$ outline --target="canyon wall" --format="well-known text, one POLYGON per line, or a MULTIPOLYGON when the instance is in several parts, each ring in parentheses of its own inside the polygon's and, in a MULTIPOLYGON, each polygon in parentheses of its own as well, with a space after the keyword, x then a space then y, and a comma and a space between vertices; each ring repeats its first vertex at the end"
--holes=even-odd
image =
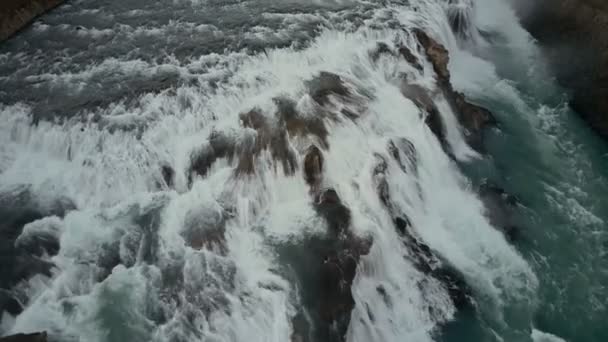
POLYGON ((548 57, 551 66, 561 85, 571 91, 570 106, 590 124, 592 128, 605 138, 608 138, 608 1, 600 0, 512 0, 524 26, 538 41, 548 57))

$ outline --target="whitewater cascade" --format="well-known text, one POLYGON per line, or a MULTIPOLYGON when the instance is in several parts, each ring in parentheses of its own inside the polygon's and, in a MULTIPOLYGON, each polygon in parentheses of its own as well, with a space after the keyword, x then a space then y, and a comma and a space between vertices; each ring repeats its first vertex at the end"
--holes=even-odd
MULTIPOLYGON (((113 70, 124 73, 168 73, 189 80, 179 86, 138 96, 135 105, 121 102, 77 116, 33 123, 33 107, 24 104, 0 105, 0 203, 8 225, 14 228, 15 282, 4 284, 13 312, 3 312, 0 334, 46 330, 53 341, 362 341, 434 341, 459 311, 484 312, 493 320, 484 322, 500 340, 513 341, 532 333, 531 317, 511 317, 514 307, 524 306, 534 310, 537 281, 532 269, 509 242, 507 233, 492 225, 484 202, 461 172, 460 165, 484 157, 481 129, 495 129, 489 116, 482 123, 461 113, 462 109, 491 116, 455 90, 474 92, 487 77, 496 77, 491 64, 481 58, 488 44, 485 29, 494 29, 521 47, 526 38, 509 9, 495 1, 412 0, 375 3, 344 1, 330 14, 284 16, 286 22, 319 20, 319 32, 305 45, 268 49, 255 53, 229 51, 198 56, 187 63, 175 60, 154 65, 146 62, 110 59, 81 72, 35 76, 29 81, 71 82, 113 70), (506 20, 492 21, 491 6, 504 8, 506 20), (442 47, 450 58, 445 70, 441 68, 442 47)), ((101 36, 105 32, 82 32, 101 36)))

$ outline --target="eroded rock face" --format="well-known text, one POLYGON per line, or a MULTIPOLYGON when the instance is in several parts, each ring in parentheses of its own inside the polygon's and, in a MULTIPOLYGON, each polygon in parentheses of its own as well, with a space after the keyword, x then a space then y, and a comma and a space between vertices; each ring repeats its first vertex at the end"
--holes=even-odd
POLYGON ((35 18, 40 15, 64 2, 64 0, 13 0, 9 1, 3 1, 0 5, 0 42, 4 41, 31 22, 35 18))
POLYGON ((512 0, 524 26, 539 42, 560 84, 571 91, 570 106, 584 118, 592 128, 603 137, 608 139, 608 2, 601 0, 554 0, 549 6, 546 1, 534 0, 512 0))
MULTIPOLYGON (((460 123, 465 130, 465 139, 470 146, 479 151, 483 150, 482 142, 483 138, 483 128, 489 125, 495 124, 495 119, 490 111, 480 106, 468 102, 463 94, 455 91, 452 86, 450 80, 450 73, 448 68, 449 60, 449 53, 443 46, 428 35, 427 33, 420 29, 415 29, 414 33, 417 39, 423 48, 427 57, 431 63, 437 76, 437 84, 455 113, 460 123)), ((431 129, 436 134, 443 132, 440 128, 440 117, 430 114, 427 118, 427 123, 431 129)), ((439 136, 440 142, 444 136, 439 136)))

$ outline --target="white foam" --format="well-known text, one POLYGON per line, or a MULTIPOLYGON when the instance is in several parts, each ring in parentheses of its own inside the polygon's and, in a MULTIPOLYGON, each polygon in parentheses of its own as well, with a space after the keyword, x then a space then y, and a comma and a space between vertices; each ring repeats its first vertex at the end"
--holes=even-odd
MULTIPOLYGON (((388 170, 392 197, 410 218, 418 235, 435 251, 463 274, 480 294, 491 298, 499 309, 505 300, 529 298, 536 289, 536 278, 524 260, 486 220, 483 207, 423 120, 419 109, 398 91, 399 72, 411 73, 417 83, 432 87, 432 69, 427 63, 421 75, 397 57, 374 64, 368 55, 378 41, 403 41, 413 47, 400 29, 362 27, 342 32, 325 27, 306 49, 278 48, 253 57, 242 53, 203 56, 185 65, 172 59, 160 66, 141 61, 108 60, 75 73, 34 75, 30 80, 75 86, 115 73, 142 74, 168 71, 199 80, 199 85, 143 96, 135 110, 116 103, 102 113, 104 121, 121 126, 145 122, 138 136, 131 131, 99 129, 100 124, 75 122, 29 124, 30 108, 20 105, 2 107, 0 147, 4 145, 0 183, 31 185, 34 193, 49 192, 72 199, 79 208, 62 219, 60 254, 53 259, 59 270, 49 284, 35 285, 29 308, 15 320, 13 331, 44 329, 76 336, 82 340, 102 341, 111 331, 106 315, 113 295, 123 301, 126 311, 117 316, 134 320, 126 334, 149 334, 152 340, 165 340, 176 334, 189 334, 182 327, 186 309, 195 311, 194 328, 203 339, 223 341, 288 341, 296 306, 292 285, 276 271, 279 261, 266 240, 282 241, 325 230, 310 206, 308 189, 299 172, 293 177, 285 176, 266 153, 257 160, 255 174, 238 180, 232 171, 236 161, 219 160, 189 187, 186 174, 192 152, 204 147, 211 131, 224 131, 239 138, 249 133, 239 125, 238 114, 256 106, 271 114, 275 109, 272 99, 280 95, 295 100, 301 110, 311 109, 304 83, 323 70, 339 74, 352 89, 371 94, 371 100, 357 108, 361 117, 353 122, 331 108, 342 120, 327 122, 330 148, 325 154, 325 181, 336 190, 352 213, 352 228, 357 234, 372 236, 374 243, 370 254, 362 258, 352 289, 356 303, 347 336, 348 341, 431 341, 438 326, 454 317, 455 308, 443 284, 418 271, 406 256, 409 252, 399 239, 389 215, 380 203, 372 179, 374 152, 392 160, 385 147, 389 137, 407 137, 417 148, 419 159, 419 177, 401 172, 393 160, 388 170), (229 303, 230 310, 216 310, 207 315, 193 304, 166 308, 172 314, 165 323, 153 327, 147 319, 145 305, 162 306, 158 287, 163 271, 175 263, 183 263, 184 284, 205 289, 206 280, 212 281, 229 303), (180 234, 190 212, 197 210, 221 211, 227 207, 235 214, 226 222, 227 255, 189 248, 180 234), (137 227, 133 220, 155 205, 159 208, 157 263, 149 265, 134 256, 120 238, 137 227), (95 283, 101 272, 93 262, 113 243, 120 243, 120 257, 138 262, 133 267, 117 266, 103 282, 95 283), (158 187, 161 165, 170 165, 176 172, 175 191, 158 187), (234 269, 234 279, 227 282, 206 267, 216 262, 222 267, 234 269), (387 305, 376 289, 382 285, 392 304, 387 305), (65 312, 66 303, 75 307, 72 313, 65 312)), ((408 26, 422 24, 441 37, 448 29, 440 2, 414 1, 421 11, 400 7, 379 8, 367 24, 382 23, 384 15, 391 14, 408 26)), ((453 113, 440 105, 448 130, 448 140, 461 160, 474 154, 465 144, 453 113)), ((315 140, 291 138, 289 142, 301 162, 304 150, 315 140)), ((154 29, 141 34, 158 34, 154 29)), ((187 297, 183 289, 176 296, 187 297)))
POLYGON ((567 341, 555 335, 548 333, 535 329, 533 329, 531 334, 531 338, 532 338, 534 342, 565 342, 567 341))

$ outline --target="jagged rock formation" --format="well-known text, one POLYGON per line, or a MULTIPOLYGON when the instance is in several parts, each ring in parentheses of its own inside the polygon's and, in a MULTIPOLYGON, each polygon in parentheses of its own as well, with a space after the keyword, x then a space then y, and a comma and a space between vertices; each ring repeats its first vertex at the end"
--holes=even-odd
POLYGON ((555 0, 551 2, 536 0, 512 0, 525 28, 537 39, 548 57, 549 62, 561 85, 571 90, 570 106, 576 111, 590 124, 592 128, 605 138, 608 138, 608 2, 600 0, 555 0))
POLYGON ((35 18, 62 3, 65 0, 12 0, 10 1, 3 1, 0 5, 0 42, 7 39, 31 22, 35 18))

